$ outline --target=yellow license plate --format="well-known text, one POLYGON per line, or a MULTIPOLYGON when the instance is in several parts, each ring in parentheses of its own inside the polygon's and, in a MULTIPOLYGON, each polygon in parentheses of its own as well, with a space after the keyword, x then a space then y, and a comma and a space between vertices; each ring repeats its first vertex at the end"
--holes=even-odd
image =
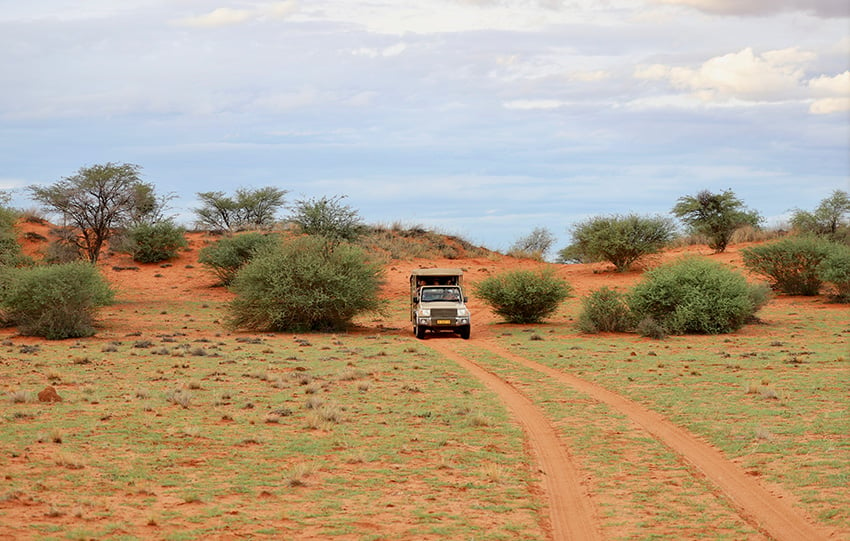
POLYGON ((451 325, 452 323, 452 321, 451 320, 443 319, 439 319, 435 321, 437 325, 451 325))

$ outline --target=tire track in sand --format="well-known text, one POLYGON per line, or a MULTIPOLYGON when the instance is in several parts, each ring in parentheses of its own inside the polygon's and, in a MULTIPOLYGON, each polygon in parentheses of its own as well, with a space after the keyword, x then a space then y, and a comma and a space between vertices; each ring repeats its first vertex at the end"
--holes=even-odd
MULTIPOLYGON (((663 416, 631 400, 598 385, 513 353, 485 338, 477 341, 476 345, 520 365, 535 370, 590 396, 625 415, 692 465, 720 490, 733 504, 743 518, 768 536, 779 541, 815 541, 828 539, 828 534, 812 523, 787 503, 767 490, 754 480, 740 467, 727 459, 715 448, 701 441, 688 431, 675 425, 663 416)), ((452 346, 436 348, 454 360, 461 358, 458 354, 448 355, 452 346)), ((491 378, 500 379, 475 364, 477 371, 483 371, 491 378)), ((460 364, 466 365, 473 362, 466 360, 460 364)), ((529 432, 530 439, 536 436, 529 432)))
POLYGON ((541 411, 527 397, 501 378, 481 367, 473 361, 456 352, 452 340, 430 339, 426 345, 461 366, 481 381, 500 398, 523 428, 539 468, 543 473, 543 487, 548 499, 552 538, 556 540, 602 540, 601 530, 588 492, 557 431, 541 411))

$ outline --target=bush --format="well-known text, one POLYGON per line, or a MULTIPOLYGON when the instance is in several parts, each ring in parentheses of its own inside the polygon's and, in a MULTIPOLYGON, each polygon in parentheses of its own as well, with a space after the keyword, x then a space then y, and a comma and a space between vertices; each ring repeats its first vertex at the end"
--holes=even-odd
POLYGON ((44 337, 48 339, 60 339, 90 336, 94 334, 94 319, 98 308, 111 302, 114 294, 95 266, 88 263, 78 262, 66 264, 7 270, 4 277, 7 281, 0 296, 0 304, 8 321, 18 326, 20 334, 44 337))
POLYGON ((225 286, 232 283, 236 275, 242 267, 250 261, 258 251, 277 244, 278 236, 258 233, 244 233, 220 239, 215 243, 202 249, 199 254, 199 262, 212 270, 225 286))
POLYGON ((620 273, 629 269, 631 265, 644 256, 658 252, 673 239, 674 226, 671 220, 663 217, 644 217, 633 214, 625 216, 594 217, 574 226, 572 232, 573 244, 560 251, 559 260, 564 262, 575 261, 610 261, 620 273))
POLYGON ((740 328, 766 303, 769 297, 767 287, 749 284, 744 276, 716 262, 701 258, 687 258, 654 269, 646 274, 645 279, 634 288, 629 297, 629 305, 634 316, 639 320, 650 318, 659 326, 673 334, 697 333, 714 334, 731 332, 740 328))
POLYGON ((179 250, 187 246, 184 229, 168 221, 150 224, 144 223, 133 226, 124 233, 122 241, 116 250, 131 254, 134 261, 141 263, 156 263, 177 257, 179 250))
POLYGON ((8 198, 4 196, 4 192, 0 192, 0 266, 9 266, 14 267, 27 265, 31 263, 31 259, 24 254, 21 246, 17 239, 16 224, 19 214, 18 212, 3 206, 3 204, 8 198))
POLYGON ((611 289, 604 287, 598 290, 594 291, 583 300, 583 309, 578 318, 578 326, 581 331, 587 333, 610 332, 624 332, 633 328, 634 324, 627 300, 627 295, 611 289))
POLYGON ((822 282, 818 272, 818 267, 834 250, 836 245, 823 238, 805 236, 801 237, 791 237, 775 242, 752 247, 742 250, 743 263, 750 271, 766 277, 770 282, 772 288, 790 295, 804 295, 811 296, 818 295, 822 282))
POLYGON ((364 226, 357 210, 341 202, 346 196, 338 196, 334 197, 323 197, 318 199, 300 200, 296 202, 289 217, 290 221, 298 226, 304 234, 322 236, 333 245, 342 241, 353 242, 359 238, 365 230, 364 226))
POLYGON ((348 244, 339 244, 329 249, 322 237, 301 237, 291 241, 279 244, 259 252, 237 275, 231 288, 238 296, 230 303, 228 322, 232 327, 260 331, 321 331, 344 330, 355 316, 364 312, 377 311, 381 305, 378 295, 383 267, 370 261, 361 249, 348 244))
POLYGON ((572 288, 568 283, 556 276, 551 269, 536 271, 513 271, 489 277, 475 285, 475 293, 493 308, 494 312, 512 323, 538 323, 553 314, 563 300, 570 296, 572 288))
POLYGON ((5 231, 0 231, 0 266, 20 267, 28 265, 32 263, 31 258, 24 254, 21 246, 16 237, 14 231, 9 232, 5 231))
POLYGON ((817 267, 817 272, 818 276, 822 281, 830 283, 834 285, 836 289, 835 300, 844 303, 850 303, 850 248, 842 245, 837 245, 833 250, 817 267))

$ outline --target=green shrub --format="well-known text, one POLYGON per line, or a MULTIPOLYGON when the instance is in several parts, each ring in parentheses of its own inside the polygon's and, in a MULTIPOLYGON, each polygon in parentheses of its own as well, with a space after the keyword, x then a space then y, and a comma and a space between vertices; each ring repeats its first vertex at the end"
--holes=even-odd
POLYGON ((766 286, 748 284, 744 276, 719 263, 703 258, 687 258, 648 271, 643 281, 634 287, 629 297, 629 306, 638 321, 650 318, 671 334, 699 333, 712 334, 731 332, 743 326, 769 298, 766 286))
POLYGON ((7 270, 4 277, 7 281, 0 297, 0 302, 5 318, 11 323, 17 325, 21 334, 43 337, 49 339, 60 339, 90 336, 94 334, 94 321, 98 308, 111 302, 114 294, 95 266, 88 263, 73 263, 7 270))
POLYGON ((124 242, 115 249, 131 254, 134 261, 141 263, 155 263, 168 260, 177 256, 180 249, 187 246, 184 229, 169 221, 163 221, 157 223, 149 224, 143 223, 129 228, 124 235, 124 242))
POLYGON ((475 294, 491 306, 494 312, 512 323, 539 323, 554 313, 563 300, 570 296, 572 288, 568 283, 557 277, 551 269, 536 271, 513 271, 489 277, 474 286, 475 294))
POLYGON ((18 241, 14 232, 0 231, 0 266, 20 267, 28 265, 32 263, 32 259, 23 253, 22 247, 18 241))
POLYGON ((382 272, 381 265, 370 261, 360 248, 344 243, 329 248, 324 238, 307 235, 260 251, 237 275, 231 287, 237 296, 228 306, 228 322, 232 327, 258 331, 321 331, 344 330, 355 316, 361 313, 380 310, 381 304, 378 294, 382 272))
POLYGON ((834 296, 835 301, 846 303, 850 302, 850 247, 839 245, 817 266, 818 277, 824 282, 832 283, 836 289, 836 293, 834 296))
POLYGON ((250 232, 222 238, 213 244, 202 249, 199 254, 199 262, 212 270, 225 286, 231 284, 239 270, 253 258, 257 251, 274 245, 279 242, 278 237, 273 235, 250 232))
POLYGON ((289 217, 290 221, 298 226, 303 234, 323 236, 329 243, 334 244, 345 241, 354 242, 364 233, 365 229, 358 211, 341 202, 347 196, 336 196, 334 197, 324 197, 316 199, 300 200, 296 202, 289 217))
POLYGON ((577 325, 582 332, 590 333, 607 332, 624 332, 634 328, 634 322, 627 301, 627 294, 604 287, 598 290, 594 291, 583 300, 583 309, 579 316, 577 325))
POLYGON ((632 214, 625 216, 605 216, 591 218, 574 226, 572 230, 573 243, 559 252, 559 260, 565 262, 610 261, 618 271, 625 271, 640 258, 658 252, 673 239, 674 225, 670 219, 658 216, 654 217, 645 217, 632 214))
POLYGON ((21 246, 17 239, 16 223, 20 214, 16 211, 3 206, 3 203, 8 199, 0 190, 0 266, 10 266, 14 267, 27 265, 31 263, 31 259, 24 254, 21 246))
POLYGON ((834 250, 836 245, 825 239, 807 236, 794 236, 779 241, 748 248, 742 250, 743 263, 750 271, 768 278, 772 288, 787 294, 812 296, 818 295, 822 282, 818 272, 818 267, 834 250))

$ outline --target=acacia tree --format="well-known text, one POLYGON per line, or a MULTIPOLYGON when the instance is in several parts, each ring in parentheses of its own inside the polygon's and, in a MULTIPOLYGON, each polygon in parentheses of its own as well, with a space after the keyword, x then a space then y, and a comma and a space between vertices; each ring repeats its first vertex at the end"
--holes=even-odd
POLYGON ((48 187, 32 186, 28 188, 34 199, 61 215, 64 223, 74 229, 69 241, 83 251, 90 262, 96 263, 105 242, 110 238, 117 228, 158 209, 153 186, 140 179, 140 166, 126 163, 122 164, 109 163, 80 168, 76 174, 62 179, 48 187))
POLYGON ((297 201, 288 219, 298 226, 304 234, 324 237, 331 245, 335 245, 342 241, 355 241, 363 231, 363 222, 357 210, 341 202, 346 196, 337 196, 297 201))
POLYGON ((836 189, 829 197, 821 201, 818 207, 812 212, 797 209, 792 213, 791 222, 795 229, 801 232, 834 237, 840 228, 847 225, 844 215, 850 214, 850 195, 846 192, 836 189))
POLYGON ((265 187, 257 189, 238 188, 232 198, 221 191, 200 192, 196 194, 201 202, 202 206, 194 210, 200 224, 213 229, 228 231, 235 231, 253 228, 265 228, 270 226, 274 223, 277 211, 284 205, 287 191, 272 187, 265 187))
POLYGON ((679 198, 677 204, 672 208, 672 213, 686 225, 692 233, 704 235, 708 238, 708 246, 717 253, 724 252, 733 234, 738 229, 747 225, 755 227, 760 223, 762 219, 758 212, 746 208, 730 189, 716 194, 704 189, 694 196, 686 196, 679 198))

